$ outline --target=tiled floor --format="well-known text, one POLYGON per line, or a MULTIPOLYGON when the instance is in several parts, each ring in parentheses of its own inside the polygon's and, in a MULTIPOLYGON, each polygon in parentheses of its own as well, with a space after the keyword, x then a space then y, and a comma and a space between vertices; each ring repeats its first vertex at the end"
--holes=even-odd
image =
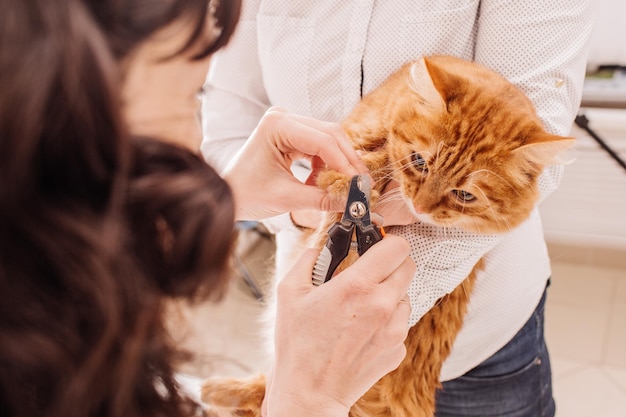
POLYGON ((596 267, 555 261, 553 265, 553 283, 548 299, 546 315, 546 336, 553 363, 555 398, 557 402, 557 417, 626 417, 626 270, 596 267))
POLYGON ((193 317, 184 328, 177 322, 173 327, 175 337, 182 341, 180 345, 194 353, 194 359, 179 370, 188 375, 204 378, 213 376, 228 377, 243 377, 268 370, 270 365, 270 357, 262 327, 265 307, 248 292, 240 282, 235 282, 226 297, 220 304, 206 303, 185 312, 189 317, 193 317))
MULTIPOLYGON (((546 336, 553 363, 555 397, 557 402, 557 417, 626 417, 626 269, 595 267, 555 260, 553 264, 553 282, 549 294, 546 316, 546 336)), ((183 371, 203 377, 218 375, 242 376, 265 368, 268 362, 260 343, 259 330, 261 325, 256 319, 263 308, 239 285, 235 285, 225 303, 219 306, 211 305, 200 306, 195 312, 190 335, 187 345, 194 350, 203 352, 195 363, 186 367, 183 371)))

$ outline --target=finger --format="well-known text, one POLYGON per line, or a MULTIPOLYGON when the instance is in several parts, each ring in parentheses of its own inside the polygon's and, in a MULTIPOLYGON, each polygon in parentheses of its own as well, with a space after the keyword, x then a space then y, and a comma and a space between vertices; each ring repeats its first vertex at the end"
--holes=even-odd
POLYGON ((381 338, 381 343, 402 343, 406 340, 410 326, 408 325, 411 312, 410 302, 407 300, 402 300, 398 303, 397 303, 389 320, 383 331, 382 331, 376 336, 381 338))
MULTIPOLYGON (((369 373, 374 376, 377 375, 384 375, 396 369, 402 362, 406 356, 407 350, 404 343, 399 343, 392 347, 389 347, 388 341, 386 344, 381 346, 378 350, 379 354, 375 361, 370 361, 368 364, 368 369, 364 369, 364 371, 369 373)), ((372 343, 372 347, 378 346, 372 343)))
POLYGON ((358 152, 354 149, 354 145, 348 138, 345 134, 345 131, 338 124, 332 129, 337 131, 336 136, 338 139, 338 143, 343 152, 349 160, 352 165, 356 168, 359 174, 365 174, 369 173, 369 170, 358 152))
POLYGON ((354 149, 339 125, 297 115, 276 112, 266 113, 266 117, 277 117, 281 119, 274 124, 280 130, 279 139, 284 147, 280 150, 285 153, 299 152, 307 156, 319 156, 330 168, 351 176, 367 172, 367 168, 354 149))
MULTIPOLYGON (((392 273, 407 261, 410 249, 408 242, 403 238, 391 235, 387 235, 383 240, 373 246, 350 267, 355 269, 354 279, 360 279, 364 278, 372 280, 375 283, 380 283, 391 277, 392 273), (383 263, 379 260, 385 260, 383 263)), ((403 268, 408 268, 408 265, 403 268)))
MULTIPOLYGON (((410 297, 406 292, 398 303, 395 314, 399 316, 398 320, 406 330, 408 332, 409 327, 408 323, 412 312, 412 307, 410 297)), ((406 334, 405 334, 402 340, 406 339, 406 334)))
POLYGON ((336 212, 345 210, 346 196, 341 196, 333 197, 326 191, 314 185, 306 185, 290 177, 288 181, 285 181, 285 186, 277 184, 276 188, 279 194, 278 201, 289 201, 291 211, 300 210, 315 210, 329 212, 329 211, 336 212))
POLYGON ((386 280, 381 283, 381 285, 386 287, 385 289, 387 294, 391 295, 395 294, 396 298, 389 301, 398 305, 403 304, 408 306, 410 311, 411 305, 407 293, 413 278, 415 276, 416 268, 415 264, 411 258, 406 257, 404 261, 386 280))
POLYGON ((318 147, 316 154, 326 163, 327 167, 350 176, 369 173, 369 171, 352 146, 352 144, 346 139, 330 134, 317 143, 318 147))
POLYGON ((268 113, 273 112, 284 113, 288 113, 288 110, 285 108, 281 106, 272 106, 265 112, 268 113))
POLYGON ((378 226, 380 226, 379 227, 384 225, 384 217, 378 213, 370 212, 371 222, 378 226))
POLYGON ((410 309, 411 308, 410 297, 408 294, 409 293, 405 293, 400 300, 399 299, 398 305, 403 304, 408 305, 410 309))
POLYGON ((411 311, 410 304, 407 302, 398 303, 389 320, 383 328, 375 334, 370 344, 371 347, 381 352, 385 351, 394 352, 391 356, 395 358, 393 361, 399 364, 406 353, 404 347, 404 343, 408 335, 410 329, 409 322, 411 311))

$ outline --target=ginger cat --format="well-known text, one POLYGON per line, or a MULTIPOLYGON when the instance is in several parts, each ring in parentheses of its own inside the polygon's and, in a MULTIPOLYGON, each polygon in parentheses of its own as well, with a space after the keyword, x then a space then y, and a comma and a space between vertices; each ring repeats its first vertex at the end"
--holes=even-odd
MULTIPOLYGON (((406 64, 362 100, 343 123, 343 127, 356 148, 361 150, 373 178, 373 198, 379 193, 391 178, 400 184, 401 195, 422 221, 442 226, 452 226, 479 233, 505 233, 523 222, 530 214, 539 197, 537 179, 545 166, 556 162, 558 154, 572 145, 575 139, 556 136, 546 133, 530 100, 517 88, 495 72, 477 64, 448 56, 432 56, 406 64)), ((482 266, 482 259, 460 286, 444 297, 410 329, 406 343, 407 355, 398 369, 385 376, 352 407, 350 417, 430 417, 434 415, 436 390, 439 386, 439 372, 461 327, 477 272, 482 266)), ((259 377, 249 381, 208 381, 203 385, 202 399, 212 407, 239 416, 261 417, 260 407, 264 392, 264 379, 259 377)), ((328 171, 319 176, 319 185, 335 192, 347 192, 349 178, 335 172, 328 171)), ((326 221, 317 229, 314 241, 320 250, 326 239, 325 233, 333 222, 339 221, 341 214, 326 215, 326 221)))

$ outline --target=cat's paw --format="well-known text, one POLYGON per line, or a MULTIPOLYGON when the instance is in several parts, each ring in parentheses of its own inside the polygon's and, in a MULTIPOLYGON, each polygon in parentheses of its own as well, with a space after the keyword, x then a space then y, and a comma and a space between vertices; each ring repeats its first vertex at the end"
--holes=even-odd
POLYGON ((319 187, 327 191, 331 199, 338 201, 345 201, 349 190, 351 178, 350 176, 331 170, 323 170, 318 174, 316 182, 319 187))
MULTIPOLYGON (((319 173, 316 182, 319 187, 327 191, 332 199, 339 201, 345 201, 348 194, 352 177, 332 170, 324 170, 319 173)), ((381 194, 380 191, 374 185, 370 191, 370 206, 374 205, 378 200, 381 194)))
POLYGON ((261 410, 262 403, 265 393, 265 377, 260 375, 247 380, 235 379, 209 379, 202 384, 201 393, 201 399, 205 406, 205 410, 208 416, 216 416, 262 417, 261 410))

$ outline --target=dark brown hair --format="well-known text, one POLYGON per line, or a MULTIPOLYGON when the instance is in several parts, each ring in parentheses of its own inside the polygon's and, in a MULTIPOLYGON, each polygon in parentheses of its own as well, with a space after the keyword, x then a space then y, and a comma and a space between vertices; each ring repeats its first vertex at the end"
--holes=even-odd
POLYGON ((181 18, 192 18, 196 28, 186 47, 202 44, 202 54, 209 54, 225 44, 234 30, 240 7, 239 1, 221 1, 214 10, 222 33, 213 43, 204 40, 208 0, 1 0, 0 5, 0 267, 0 416, 190 416, 196 407, 179 393, 172 373, 177 356, 163 327, 163 303, 173 296, 190 298, 220 294, 232 234, 233 206, 231 192, 223 180, 195 153, 148 138, 132 138, 127 134, 120 112, 119 60, 161 28, 181 18))
POLYGON ((239 18, 241 2, 236 0, 128 0, 124 1, 100 0, 83 0, 89 7, 105 32, 116 58, 122 58, 135 48, 139 40, 144 40, 159 30, 172 23, 186 19, 193 30, 188 41, 181 49, 180 54, 191 47, 199 44, 200 49, 195 58, 205 57, 223 47, 229 40, 234 31, 239 18), (206 36, 206 20, 209 13, 213 15, 221 31, 216 40, 206 36))

